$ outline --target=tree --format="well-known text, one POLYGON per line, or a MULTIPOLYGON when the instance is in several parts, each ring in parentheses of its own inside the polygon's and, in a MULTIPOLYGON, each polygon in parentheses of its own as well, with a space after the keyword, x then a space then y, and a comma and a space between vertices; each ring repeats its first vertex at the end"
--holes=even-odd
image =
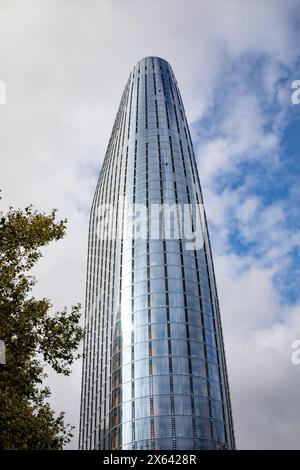
POLYGON ((30 271, 42 255, 41 248, 56 240, 63 238, 66 228, 66 220, 57 221, 55 209, 49 214, 39 213, 30 206, 24 209, 14 210, 10 208, 6 214, 0 211, 0 340, 5 341, 6 357, 6 364, 0 364, 0 449, 60 449, 71 440, 73 427, 65 424, 63 411, 57 417, 47 401, 50 394, 49 388, 42 385, 46 376, 44 370, 46 365, 50 365, 59 374, 70 375, 70 367, 80 356, 77 352, 78 346, 83 336, 83 329, 79 326, 80 314, 80 304, 52 314, 52 306, 48 298, 38 299, 33 297, 31 291, 36 282, 30 271))

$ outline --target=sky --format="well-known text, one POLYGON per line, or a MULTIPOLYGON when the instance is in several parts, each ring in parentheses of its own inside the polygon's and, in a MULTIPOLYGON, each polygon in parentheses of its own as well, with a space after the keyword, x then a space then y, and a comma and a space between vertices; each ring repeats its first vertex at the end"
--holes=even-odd
MULTIPOLYGON (((300 237, 300 106, 292 103, 292 82, 300 79, 300 0, 188 0, 184 2, 177 0, 86 0, 0 0, 0 79, 6 84, 6 104, 0 104, 0 182, 3 211, 9 206, 23 207, 29 204, 44 212, 57 207, 59 218, 68 217, 67 235, 64 239, 47 248, 35 271, 38 281, 34 294, 50 298, 56 310, 78 302, 84 304, 88 219, 93 194, 123 89, 132 68, 139 59, 151 55, 163 57, 171 63, 179 85, 192 135, 209 224, 219 294, 237 445, 238 449, 300 449, 300 366, 292 362, 292 342, 300 339, 299 247, 300 237)), ((70 377, 60 377, 49 371, 48 382, 52 389, 51 402, 56 411, 66 410, 66 420, 77 426, 69 448, 77 448, 80 396, 81 364, 78 360, 70 377)))

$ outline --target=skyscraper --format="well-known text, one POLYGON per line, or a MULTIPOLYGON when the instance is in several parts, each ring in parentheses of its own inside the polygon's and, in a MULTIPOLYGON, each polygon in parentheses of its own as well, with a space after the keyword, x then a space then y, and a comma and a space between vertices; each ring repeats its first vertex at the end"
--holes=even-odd
POLYGON ((137 63, 128 79, 114 124, 92 204, 89 227, 87 280, 86 287, 86 336, 84 346, 85 357, 83 366, 80 432, 80 449, 234 449, 234 435, 221 325, 214 271, 200 184, 189 129, 177 83, 170 65, 162 58, 148 57, 137 63))

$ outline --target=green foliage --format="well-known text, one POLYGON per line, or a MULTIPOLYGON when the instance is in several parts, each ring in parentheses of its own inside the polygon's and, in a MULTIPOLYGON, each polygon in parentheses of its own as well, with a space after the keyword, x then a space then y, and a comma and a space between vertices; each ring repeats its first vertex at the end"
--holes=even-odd
POLYGON ((64 424, 64 413, 56 416, 47 401, 51 390, 42 386, 46 375, 43 368, 49 364, 57 373, 69 375, 71 365, 79 356, 76 351, 83 336, 83 331, 79 324, 80 316, 80 305, 76 305, 55 314, 51 313, 52 305, 48 299, 36 299, 30 294, 36 281, 34 277, 30 275, 30 271, 42 255, 40 249, 53 241, 63 238, 66 228, 66 220, 56 222, 56 210, 48 214, 35 212, 31 206, 21 210, 14 210, 10 208, 7 214, 0 213, 0 340, 5 340, 6 352, 6 364, 0 364, 0 449, 62 449, 72 436, 72 426, 64 424))

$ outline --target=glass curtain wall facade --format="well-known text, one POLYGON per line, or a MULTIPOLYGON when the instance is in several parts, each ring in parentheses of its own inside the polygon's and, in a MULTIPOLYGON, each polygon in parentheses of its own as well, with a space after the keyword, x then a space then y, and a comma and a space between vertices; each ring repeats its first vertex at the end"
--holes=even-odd
POLYGON ((115 121, 93 200, 90 217, 86 293, 86 335, 84 346, 80 424, 80 449, 234 449, 234 434, 217 292, 205 212, 201 213, 202 247, 188 250, 183 239, 151 239, 149 216, 142 219, 140 230, 143 236, 135 237, 125 214, 126 207, 131 204, 144 204, 148 210, 152 204, 202 205, 202 193, 190 133, 180 93, 171 67, 165 60, 155 57, 148 57, 137 63, 128 79, 115 121), (108 216, 103 207, 115 208, 115 216, 108 216))

